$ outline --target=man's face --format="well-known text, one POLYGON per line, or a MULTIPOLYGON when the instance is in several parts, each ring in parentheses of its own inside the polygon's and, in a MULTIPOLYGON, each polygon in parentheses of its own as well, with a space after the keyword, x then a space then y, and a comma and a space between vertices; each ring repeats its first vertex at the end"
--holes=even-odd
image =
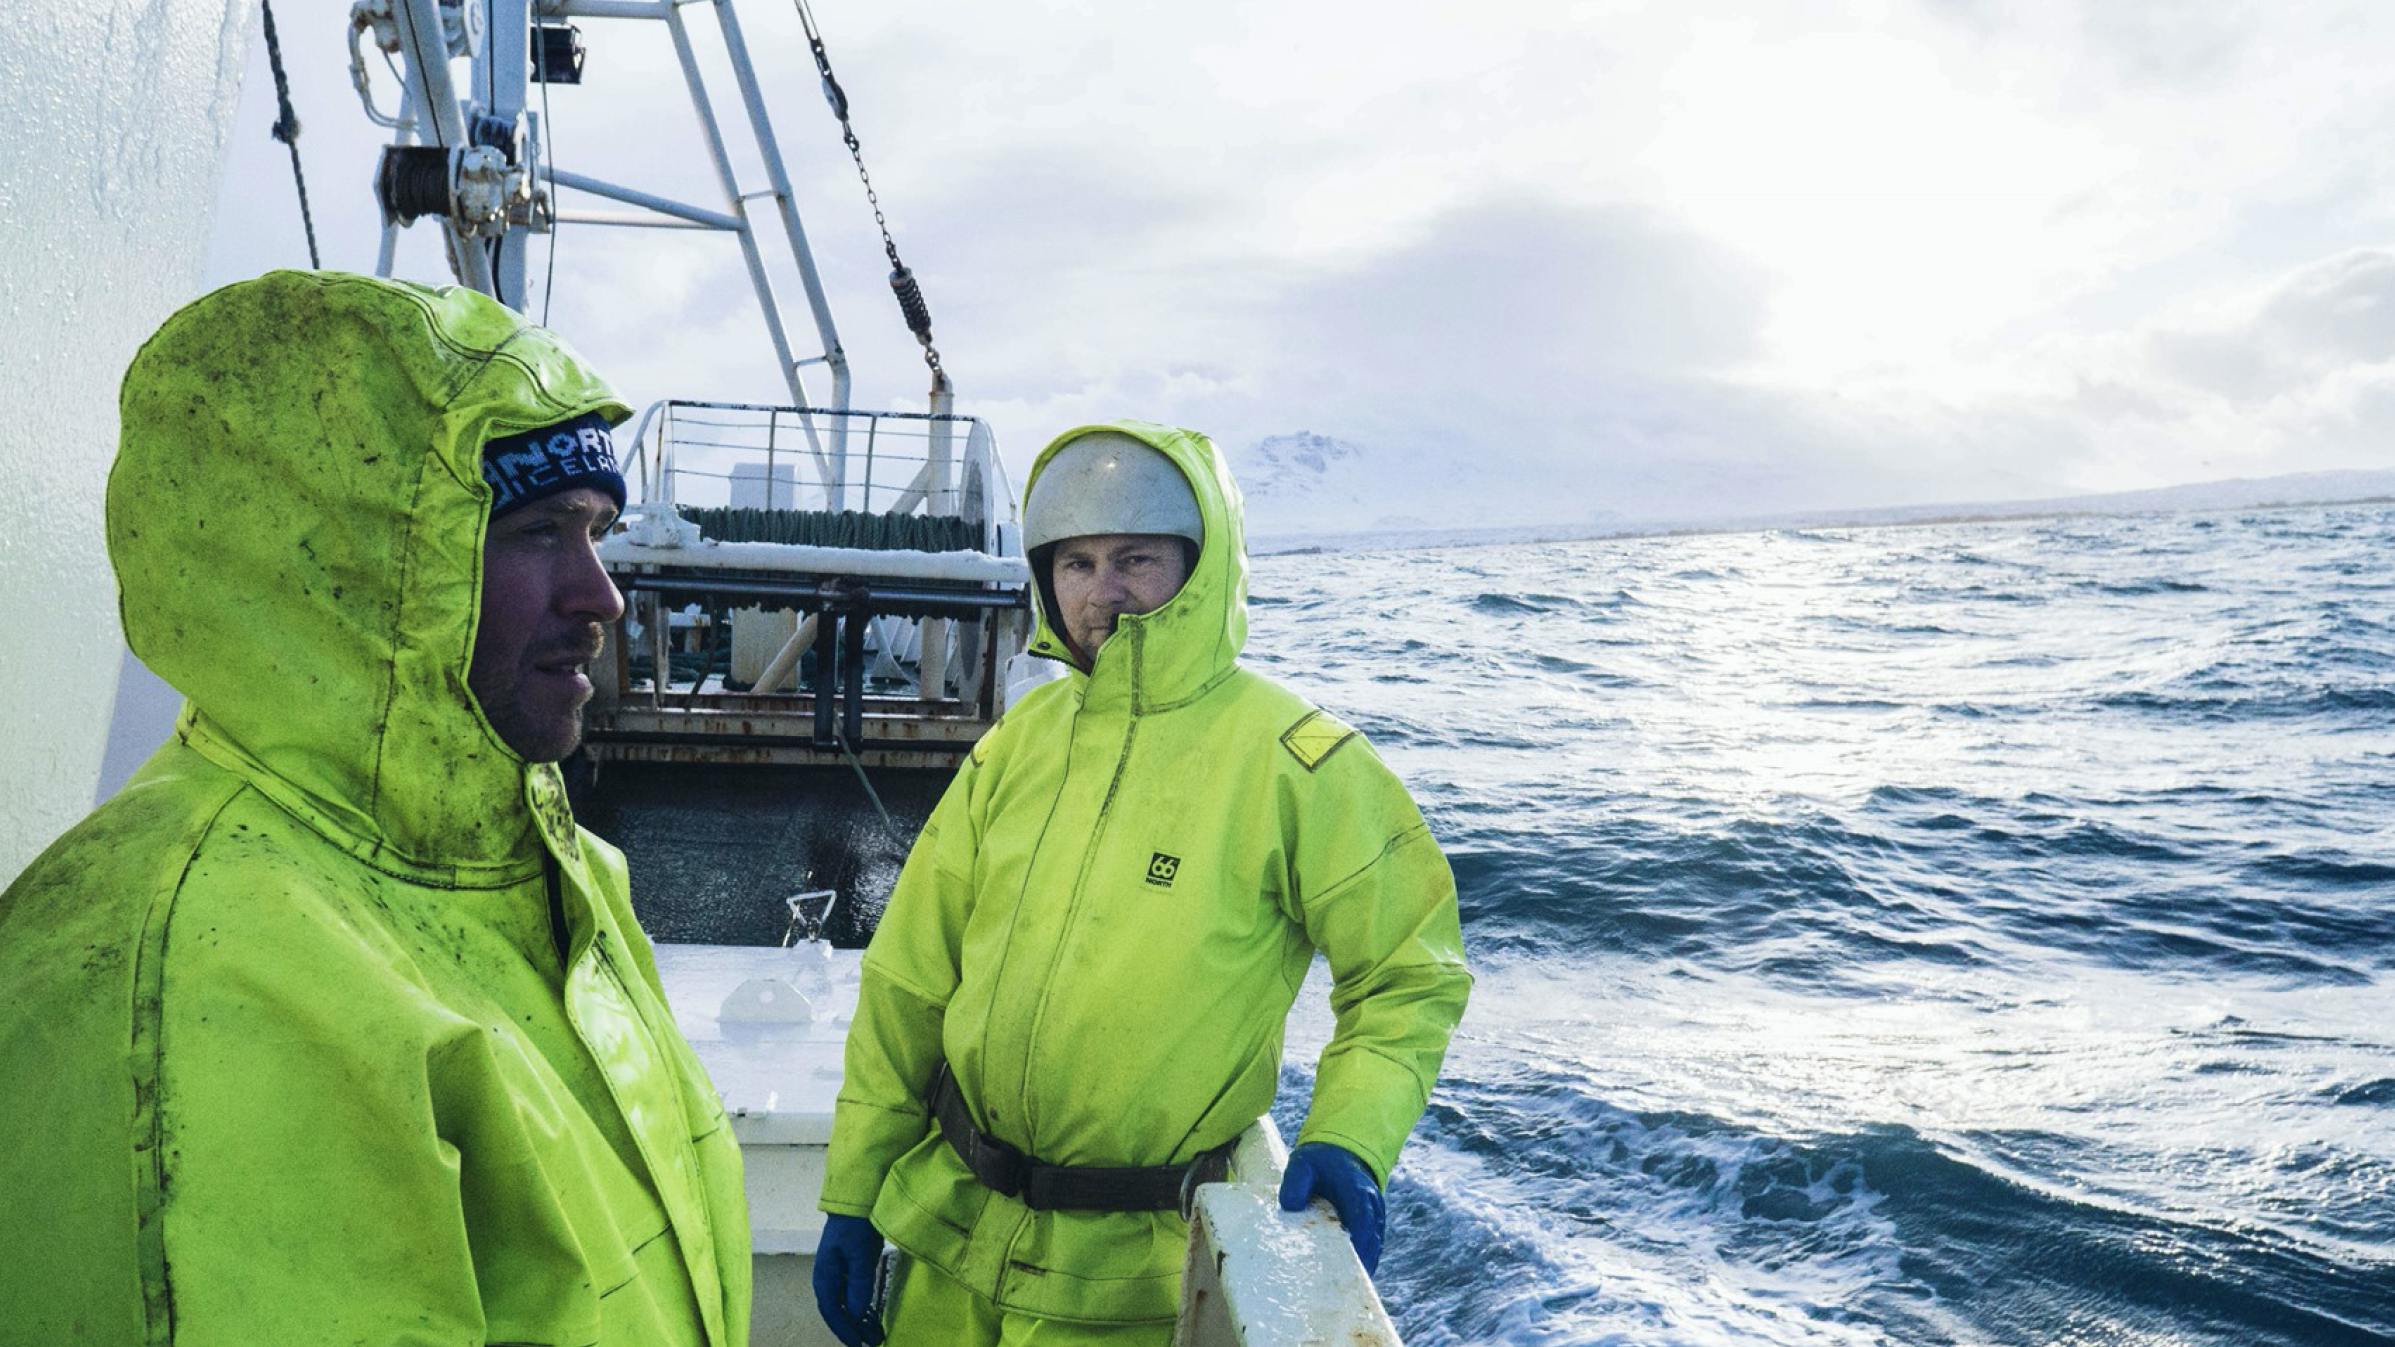
POLYGON ((1166 604, 1188 578, 1182 539, 1172 535, 1118 534, 1075 537, 1058 543, 1051 559, 1051 584, 1068 643, 1084 666, 1089 666, 1123 614, 1146 614, 1166 604))
POLYGON ((486 536, 482 604, 468 680, 470 691, 505 744, 530 763, 556 761, 571 753, 581 739, 581 710, 593 692, 586 670, 603 648, 603 625, 620 617, 625 604, 597 558, 596 545, 618 513, 610 497, 591 488, 577 488, 539 500, 494 520, 486 536))

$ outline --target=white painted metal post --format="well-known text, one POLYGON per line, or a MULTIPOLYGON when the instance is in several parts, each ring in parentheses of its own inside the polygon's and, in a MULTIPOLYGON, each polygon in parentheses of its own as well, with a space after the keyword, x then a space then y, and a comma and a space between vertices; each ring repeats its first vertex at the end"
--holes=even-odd
MULTIPOLYGON (((925 466, 926 513, 935 517, 953 516, 956 511, 953 463, 953 421, 946 418, 953 414, 953 391, 946 378, 935 379, 929 400, 933 419, 928 422, 927 459, 925 466)), ((926 700, 942 697, 945 692, 952 622, 944 618, 927 618, 922 621, 919 669, 919 695, 926 700)))
POLYGON ((795 632, 766 664, 752 688, 752 692, 769 693, 786 690, 795 693, 799 688, 792 678, 799 660, 815 641, 818 627, 818 614, 807 614, 797 625, 795 632), (791 685, 786 689, 781 686, 785 683, 791 685))
MULTIPOLYGON (((454 153, 469 143, 452 79, 447 46, 435 0, 399 0, 393 11, 409 59, 405 64, 420 107, 430 115, 434 143, 454 153)), ((487 294, 494 289, 489 260, 476 239, 461 239, 445 216, 441 224, 453 265, 464 283, 487 294)))
MULTIPOLYGON (((714 0, 733 70, 762 156, 782 226, 785 230, 816 324, 833 382, 830 407, 837 414, 850 407, 850 372, 803 226, 732 0, 714 0)), ((832 433, 833 510, 844 508, 847 417, 835 415, 832 433)))
POLYGON ((953 391, 944 378, 936 382, 931 394, 927 460, 927 513, 940 516, 953 516, 957 510, 955 483, 953 437, 955 423, 947 418, 953 415, 954 400, 953 391))
POLYGON ((738 221, 736 232, 781 370, 794 403, 804 406, 806 399, 788 337, 727 150, 719 124, 706 91, 685 24, 678 9, 668 7, 665 17, 688 90, 732 214, 738 221))
MULTIPOLYGON (((530 19, 527 0, 491 0, 490 28, 475 63, 480 86, 477 92, 484 113, 511 126, 521 126, 525 109, 530 59, 530 19)), ((521 312, 526 300, 527 255, 532 232, 528 221, 509 224, 497 250, 496 298, 521 312)))

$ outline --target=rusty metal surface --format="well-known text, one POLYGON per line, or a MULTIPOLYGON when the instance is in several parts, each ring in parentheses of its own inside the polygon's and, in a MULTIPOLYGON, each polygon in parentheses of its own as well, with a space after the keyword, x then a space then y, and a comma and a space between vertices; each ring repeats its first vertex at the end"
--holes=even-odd
POLYGON ((872 613, 912 616, 972 617, 988 611, 1026 608, 1025 592, 1018 589, 977 589, 945 586, 935 582, 913 583, 876 578, 868 582, 824 580, 812 572, 783 576, 731 578, 718 573, 684 574, 610 567, 610 576, 623 593, 667 593, 749 601, 773 598, 798 611, 811 612, 831 607, 861 608, 872 613))
MULTIPOLYGON (((585 734, 593 743, 640 738, 660 738, 706 743, 725 738, 813 739, 816 719, 811 705, 802 713, 664 710, 633 706, 623 707, 588 721, 585 734)), ((868 712, 863 718, 862 741, 868 744, 891 741, 948 746, 957 752, 970 747, 989 726, 979 718, 916 716, 868 712)))
MULTIPOLYGON (((847 758, 836 749, 821 749, 805 743, 766 744, 731 742, 717 744, 618 742, 589 745, 590 756, 599 763, 680 764, 694 766, 719 765, 764 765, 846 769, 847 758)), ((861 765, 869 770, 951 771, 962 757, 958 752, 943 750, 865 748, 855 753, 861 765)))
MULTIPOLYGON (((814 702, 811 693, 760 693, 710 689, 704 692, 667 692, 661 702, 667 709, 792 715, 811 718, 814 702)), ((868 693, 866 700, 868 714, 969 717, 972 707, 954 698, 929 699, 868 693)))

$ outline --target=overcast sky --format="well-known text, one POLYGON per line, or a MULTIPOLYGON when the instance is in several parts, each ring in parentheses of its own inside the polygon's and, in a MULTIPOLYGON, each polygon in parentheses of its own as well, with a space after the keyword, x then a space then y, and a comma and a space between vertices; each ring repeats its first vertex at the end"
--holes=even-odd
MULTIPOLYGON (((2040 495, 2395 462, 2395 5, 2205 3, 1514 3, 920 4, 815 0, 899 245, 924 282, 963 409, 990 419, 1018 470, 1051 433, 1086 420, 1130 414, 1200 427, 1233 447, 1301 428, 1352 441, 1422 474, 1448 455, 1533 483, 1568 514, 1853 505, 2040 495)), ((665 395, 781 398, 736 246, 723 235, 579 228, 559 235, 552 321, 638 402, 665 395)), ((750 0, 743 12, 865 405, 920 406, 926 375, 888 297, 873 226, 787 5, 750 0)), ((552 93, 554 155, 565 167, 721 205, 661 28, 588 20, 589 81, 552 93)), ((378 140, 349 88, 339 6, 286 0, 278 12, 326 265, 370 271, 378 227, 368 186, 378 140)), ((255 45, 210 264, 215 281, 306 262, 261 43, 255 45)), ((428 229, 403 249, 400 275, 445 277, 428 229)), ((707 5, 686 10, 712 47, 707 5)))

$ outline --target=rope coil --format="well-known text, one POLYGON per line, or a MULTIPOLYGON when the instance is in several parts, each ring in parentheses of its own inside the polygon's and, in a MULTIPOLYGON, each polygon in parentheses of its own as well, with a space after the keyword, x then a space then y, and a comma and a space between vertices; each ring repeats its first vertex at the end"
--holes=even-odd
POLYGON ((451 210, 449 153, 436 146, 395 146, 386 147, 378 169, 376 184, 378 198, 394 218, 405 224, 426 216, 443 216, 451 210))

